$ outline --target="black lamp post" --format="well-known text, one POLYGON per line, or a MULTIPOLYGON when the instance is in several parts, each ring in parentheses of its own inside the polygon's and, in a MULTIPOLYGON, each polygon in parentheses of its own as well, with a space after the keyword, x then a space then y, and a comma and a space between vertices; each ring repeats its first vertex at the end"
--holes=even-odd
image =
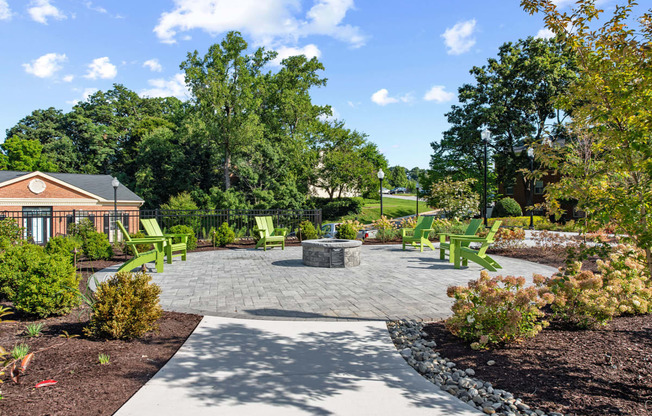
POLYGON ((419 184, 417 180, 416 187, 416 216, 418 219, 419 215, 419 184))
POLYGON ((487 216, 487 169, 488 171, 487 162, 487 152, 488 142, 491 136, 491 132, 486 128, 481 132, 481 137, 484 147, 484 191, 483 206, 482 210, 483 220, 485 228, 488 227, 487 216))
MULTIPOLYGON (((531 178, 529 186, 528 205, 529 209, 530 219, 529 229, 534 231, 533 217, 533 213, 532 204, 533 206, 534 179, 531 178)), ((532 174, 534 170, 534 150, 530 147, 527 152, 528 157, 530 162, 530 173, 532 174)))
POLYGON ((383 215, 383 179, 385 175, 382 169, 379 169, 377 176, 379 178, 380 182, 380 212, 381 218, 383 215))
POLYGON ((117 178, 114 177, 112 181, 112 185, 114 189, 114 243, 117 243, 117 194, 117 190, 120 184, 117 178))

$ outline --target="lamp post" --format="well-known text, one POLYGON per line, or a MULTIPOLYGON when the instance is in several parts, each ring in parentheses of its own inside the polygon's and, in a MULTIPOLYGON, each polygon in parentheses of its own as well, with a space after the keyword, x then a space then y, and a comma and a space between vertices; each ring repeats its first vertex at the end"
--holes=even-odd
MULTIPOLYGON (((530 220, 529 229, 534 231, 533 216, 533 211, 532 207, 533 203, 534 180, 531 178, 529 185, 528 205, 530 214, 530 220)), ((527 149, 527 153, 530 163, 530 172, 532 175, 534 168, 534 151, 532 147, 527 149)))
POLYGON ((418 219, 419 215, 419 184, 417 179, 416 186, 416 216, 418 219))
POLYGON ((117 243, 118 238, 117 237, 117 190, 120 184, 118 179, 114 177, 112 180, 112 185, 114 189, 114 243, 117 243))
POLYGON ((383 215, 383 179, 385 175, 385 174, 382 169, 379 169, 377 176, 380 182, 380 212, 381 218, 383 215))
POLYGON ((487 168, 488 170, 487 163, 487 152, 488 142, 491 136, 491 132, 486 127, 481 133, 481 137, 484 147, 484 191, 483 206, 482 210, 483 220, 485 228, 488 226, 487 217, 487 168))

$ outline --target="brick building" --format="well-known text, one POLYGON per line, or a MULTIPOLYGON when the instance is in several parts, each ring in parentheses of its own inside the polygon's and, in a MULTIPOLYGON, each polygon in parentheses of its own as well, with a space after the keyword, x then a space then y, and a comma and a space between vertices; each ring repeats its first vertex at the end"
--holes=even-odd
MULTIPOLYGON (((0 171, 0 218, 14 217, 25 230, 26 236, 31 236, 37 244, 44 244, 51 236, 66 235, 69 224, 86 218, 92 221, 98 230, 107 234, 112 241, 115 227, 113 178, 109 175, 99 175, 56 173, 7 171, 0 171)), ((139 209, 145 201, 120 183, 117 189, 117 202, 118 218, 129 228, 138 229, 139 209)))

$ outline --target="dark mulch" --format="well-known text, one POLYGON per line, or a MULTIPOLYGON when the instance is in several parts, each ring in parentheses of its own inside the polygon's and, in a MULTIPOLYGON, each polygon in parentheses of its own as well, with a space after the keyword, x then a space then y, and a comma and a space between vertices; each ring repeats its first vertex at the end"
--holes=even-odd
POLYGON ((494 387, 507 390, 522 398, 530 406, 571 415, 652 415, 652 315, 616 318, 604 329, 577 331, 554 323, 535 337, 518 344, 490 351, 475 351, 448 332, 442 322, 427 325, 424 330, 437 342, 437 350, 442 356, 454 361, 459 368, 473 368, 478 378, 492 383, 494 387), (493 360, 497 363, 492 366, 487 365, 488 360, 493 360))
MULTIPOLYGON (((88 322, 88 308, 82 307, 65 316, 36 320, 21 315, 7 316, 17 321, 0 323, 0 345, 9 350, 17 344, 24 343, 30 346, 30 351, 35 354, 20 384, 15 384, 5 376, 1 376, 5 384, 0 385, 4 399, 0 401, 0 416, 67 415, 111 415, 156 373, 174 354, 192 332, 202 318, 197 315, 165 312, 157 323, 158 329, 137 340, 129 341, 110 340, 106 341, 89 339, 83 335, 83 328, 88 322), (43 334, 36 338, 27 338, 23 332, 29 322, 44 323, 43 334), (36 383, 49 379, 57 380, 56 385, 34 389, 36 383), (100 365, 97 358, 100 353, 110 355, 110 364, 100 365), (65 331, 75 338, 62 337, 65 331)), ((84 275, 79 287, 85 290, 87 279, 92 272, 124 260, 118 256, 111 261, 79 262, 78 268, 84 275)), ((6 302, 1 306, 12 306, 6 302)))
MULTIPOLYGON (((565 262, 568 256, 568 249, 564 247, 514 247, 516 248, 498 249, 492 248, 488 249, 488 253, 508 257, 516 258, 550 266, 558 268, 565 267, 565 262)), ((583 269, 597 272, 597 256, 591 256, 583 262, 583 269)))

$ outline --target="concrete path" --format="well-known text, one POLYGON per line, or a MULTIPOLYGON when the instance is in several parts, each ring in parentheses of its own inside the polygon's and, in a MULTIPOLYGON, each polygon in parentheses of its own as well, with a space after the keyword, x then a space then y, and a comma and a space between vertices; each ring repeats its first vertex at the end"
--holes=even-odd
POLYGON ((243 320, 207 316, 173 358, 117 412, 116 416, 219 415, 307 415, 444 416, 475 416, 483 414, 444 392, 414 371, 399 355, 390 339, 384 322, 315 322, 243 320))
MULTIPOLYGON (((267 251, 249 249, 225 250, 189 253, 186 263, 175 258, 173 265, 165 264, 165 270, 162 274, 152 273, 153 281, 161 287, 161 306, 168 310, 226 317, 291 320, 377 320, 398 319, 437 320, 449 316, 452 302, 445 294, 449 285, 463 285, 479 277, 482 267, 472 263, 466 268, 456 269, 446 260, 439 260, 439 252, 428 249, 422 253, 414 249, 403 251, 400 245, 361 246, 361 266, 344 269, 332 269, 303 266, 301 247, 288 247, 284 250, 275 249, 267 251)), ((503 267, 500 273, 506 275, 523 275, 529 280, 534 272, 549 275, 557 270, 551 267, 516 259, 494 256, 503 267)), ((116 266, 98 273, 99 280, 115 273, 116 266)))

